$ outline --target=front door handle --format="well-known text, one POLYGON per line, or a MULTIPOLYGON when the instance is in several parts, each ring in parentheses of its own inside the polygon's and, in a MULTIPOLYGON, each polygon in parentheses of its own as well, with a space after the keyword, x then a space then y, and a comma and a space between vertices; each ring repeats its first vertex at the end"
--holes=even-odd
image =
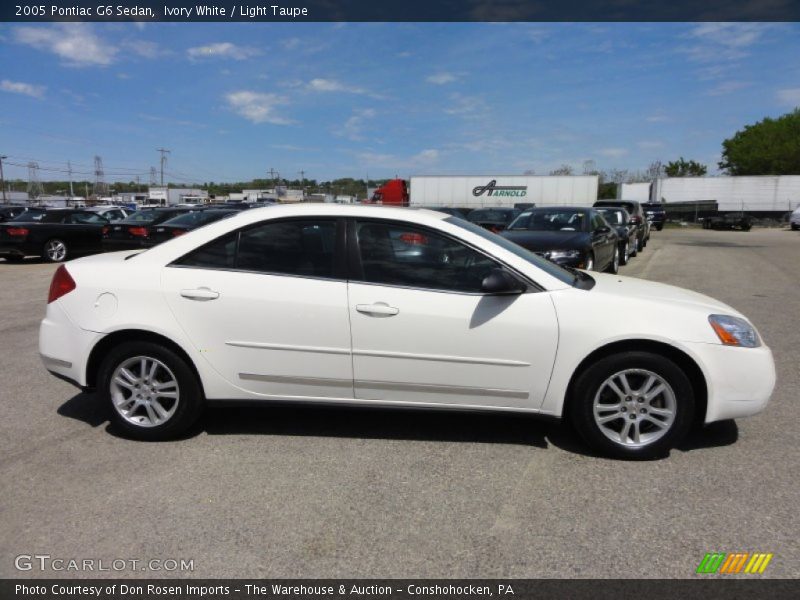
POLYGON ((201 287, 194 289, 185 289, 180 291, 180 295, 185 298, 192 300, 203 301, 207 301, 216 299, 220 296, 219 292, 214 291, 206 287, 201 287))
POLYGON ((358 312, 374 316, 384 317, 397 315, 399 313, 399 309, 388 305, 384 303, 376 303, 372 304, 360 304, 356 305, 356 309, 358 312))

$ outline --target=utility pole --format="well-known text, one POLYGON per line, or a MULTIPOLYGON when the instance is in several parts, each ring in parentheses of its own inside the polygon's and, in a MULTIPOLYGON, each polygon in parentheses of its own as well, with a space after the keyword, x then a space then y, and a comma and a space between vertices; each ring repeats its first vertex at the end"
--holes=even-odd
POLYGON ((74 197, 72 174, 71 162, 69 160, 68 162, 69 186, 70 186, 70 198, 74 197))
POLYGON ((167 159, 166 155, 172 152, 168 149, 158 148, 157 151, 161 153, 160 164, 160 183, 163 188, 164 185, 164 168, 166 164, 167 159))
POLYGON ((301 175, 301 190, 303 202, 305 199, 305 192, 304 179, 305 171, 301 169, 298 173, 301 175))
POLYGON ((2 161, 8 157, 4 155, 0 155, 0 188, 2 188, 3 200, 3 204, 7 204, 8 202, 3 174, 2 161))
POLYGON ((270 178, 273 182, 273 186, 277 186, 279 176, 279 172, 275 171, 274 167, 269 169, 270 178))

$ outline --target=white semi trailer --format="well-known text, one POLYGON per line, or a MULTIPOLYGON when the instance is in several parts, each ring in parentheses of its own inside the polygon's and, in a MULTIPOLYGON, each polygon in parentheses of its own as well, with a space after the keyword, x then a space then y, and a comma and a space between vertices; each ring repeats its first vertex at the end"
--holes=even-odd
POLYGON ((409 206, 428 207, 451 207, 474 208, 489 206, 502 206, 513 207, 518 204, 535 204, 539 206, 558 205, 590 206, 597 200, 599 180, 597 176, 517 176, 486 175, 482 176, 411 176, 409 206))

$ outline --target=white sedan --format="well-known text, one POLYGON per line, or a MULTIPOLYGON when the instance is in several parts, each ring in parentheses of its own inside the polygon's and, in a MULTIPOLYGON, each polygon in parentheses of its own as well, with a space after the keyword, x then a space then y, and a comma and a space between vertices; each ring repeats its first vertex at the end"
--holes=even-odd
POLYGON ((40 332, 40 352, 47 370, 85 389, 95 389, 109 406, 113 425, 124 434, 147 441, 177 436, 195 422, 206 405, 253 401, 307 402, 350 405, 510 411, 569 418, 586 441, 598 452, 619 457, 661 456, 684 436, 692 424, 754 415, 765 407, 776 383, 772 354, 748 320, 733 308, 704 295, 666 285, 614 275, 565 270, 484 229, 440 212, 384 207, 287 205, 248 211, 204 227, 143 252, 118 252, 74 260, 56 270, 40 332))

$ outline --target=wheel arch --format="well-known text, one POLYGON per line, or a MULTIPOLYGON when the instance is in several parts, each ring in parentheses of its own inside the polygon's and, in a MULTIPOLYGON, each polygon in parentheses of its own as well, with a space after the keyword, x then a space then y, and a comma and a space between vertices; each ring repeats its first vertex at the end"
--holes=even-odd
POLYGON ((150 342, 166 347, 180 356, 190 368, 197 379, 199 385, 203 388, 203 381, 195 364, 183 347, 172 340, 160 334, 151 331, 136 329, 125 329, 110 333, 99 340, 91 350, 86 368, 86 388, 95 388, 97 383, 97 377, 100 367, 104 358, 113 347, 121 343, 134 341, 139 342, 150 342))
POLYGON ((643 339, 630 339, 612 342, 597 348, 584 358, 573 372, 566 390, 562 414, 566 415, 571 408, 574 384, 580 375, 592 363, 609 356, 623 352, 642 351, 661 355, 671 360, 682 369, 689 379, 695 395, 695 424, 700 425, 704 422, 707 411, 708 387, 704 373, 696 361, 688 354, 682 350, 665 342, 643 339))

